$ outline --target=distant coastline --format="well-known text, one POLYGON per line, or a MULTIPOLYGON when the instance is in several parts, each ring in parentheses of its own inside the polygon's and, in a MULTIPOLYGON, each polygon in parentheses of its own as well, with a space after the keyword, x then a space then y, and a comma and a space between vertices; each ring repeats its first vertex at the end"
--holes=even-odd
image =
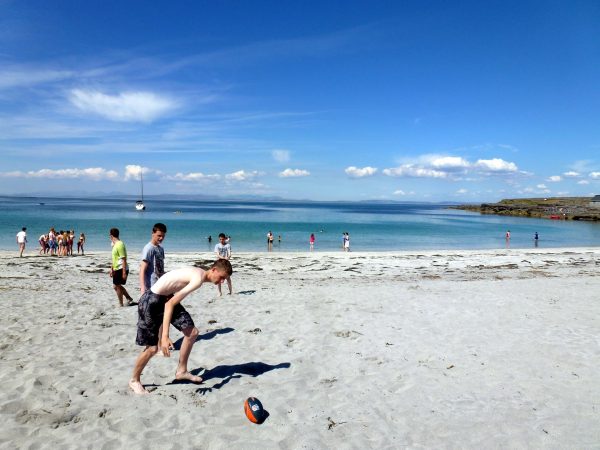
POLYGON ((495 215, 503 215, 523 217, 542 218, 561 220, 590 221, 600 221, 600 205, 596 206, 591 206, 592 197, 563 197, 559 198, 533 198, 511 199, 504 199, 497 203, 470 204, 454 206, 450 206, 449 208, 495 215))

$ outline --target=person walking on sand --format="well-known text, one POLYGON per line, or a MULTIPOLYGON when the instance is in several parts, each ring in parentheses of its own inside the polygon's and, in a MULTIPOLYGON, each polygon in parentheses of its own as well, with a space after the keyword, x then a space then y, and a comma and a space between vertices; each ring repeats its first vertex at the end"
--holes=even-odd
POLYGON ((16 235, 16 241, 19 247, 19 256, 22 257, 26 246, 27 240, 26 227, 23 227, 21 231, 19 231, 16 235))
POLYGON ((119 238, 120 233, 118 228, 111 228, 109 234, 112 245, 112 263, 109 275, 113 281, 113 287, 117 295, 120 306, 124 306, 123 297, 125 297, 128 301, 128 305, 132 305, 133 299, 128 293, 124 286, 126 283, 129 271, 127 263, 127 254, 125 245, 119 238))
MULTIPOLYGON (((219 233, 219 243, 217 243, 214 249, 218 260, 224 260, 229 261, 231 257, 231 247, 224 233, 219 233)), ((233 294, 232 293, 232 285, 231 278, 229 275, 226 279, 229 291, 229 295, 233 294)), ((219 296, 223 296, 222 295, 221 283, 217 284, 219 296)))
POLYGON ((140 295, 142 295, 165 273, 164 268, 164 250, 161 244, 166 236, 167 228, 163 223, 156 223, 153 227, 150 242, 146 244, 142 251, 139 276, 140 295))
POLYGON ((344 241, 344 250, 345 252, 349 252, 350 250, 350 237, 348 232, 345 232, 344 241))
POLYGON ((315 238, 314 232, 313 234, 312 232, 309 239, 310 251, 312 252, 314 248, 315 238))
POLYGON ((175 380, 202 383, 202 378, 191 374, 188 370, 188 359, 199 332, 195 326, 193 320, 181 303, 184 298, 207 282, 218 284, 232 274, 231 264, 226 259, 219 259, 207 270, 195 267, 188 267, 174 270, 163 275, 140 299, 138 306, 138 316, 136 344, 144 347, 136 360, 131 378, 128 384, 131 390, 136 394, 149 394, 141 381, 141 376, 144 369, 150 360, 159 350, 159 330, 162 325, 162 336, 160 349, 165 357, 170 357, 173 344, 169 337, 169 329, 170 323, 185 335, 180 350, 179 360, 175 374, 175 380))

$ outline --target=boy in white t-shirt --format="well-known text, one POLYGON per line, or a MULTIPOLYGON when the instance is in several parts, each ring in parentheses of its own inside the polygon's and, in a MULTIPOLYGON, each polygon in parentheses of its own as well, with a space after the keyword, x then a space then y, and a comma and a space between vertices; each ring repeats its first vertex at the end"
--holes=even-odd
MULTIPOLYGON (((219 243, 215 247, 215 251, 217 258, 229 261, 231 257, 231 247, 225 234, 220 232, 219 237, 219 243)), ((229 295, 233 294, 232 293, 232 286, 231 277, 228 275, 226 279, 229 291, 229 295)), ((220 297, 222 294, 221 283, 217 284, 218 290, 220 297)))
POLYGON ((21 231, 16 234, 16 240, 19 246, 20 254, 19 256, 22 257, 24 252, 27 241, 26 232, 26 227, 23 227, 21 231))

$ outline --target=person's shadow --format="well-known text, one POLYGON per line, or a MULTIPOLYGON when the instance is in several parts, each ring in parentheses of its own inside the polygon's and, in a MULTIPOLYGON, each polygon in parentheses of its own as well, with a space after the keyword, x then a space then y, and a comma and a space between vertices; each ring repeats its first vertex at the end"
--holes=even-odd
MULTIPOLYGON (((243 376, 249 376, 256 377, 272 370, 284 368, 288 368, 292 365, 286 362, 274 365, 267 364, 262 362, 249 362, 249 363, 230 365, 220 365, 206 371, 202 374, 203 382, 220 377, 221 381, 209 388, 205 387, 198 388, 196 392, 204 395, 216 389, 220 389, 227 384, 233 379, 240 378, 243 376)), ((198 375, 203 369, 198 367, 190 372, 194 375, 198 375)))
MULTIPOLYGON (((225 328, 213 330, 204 334, 199 334, 194 342, 197 342, 203 340, 208 340, 212 339, 218 335, 223 334, 229 333, 234 331, 234 329, 230 327, 225 328)), ((180 350, 183 340, 183 336, 173 344, 174 350, 180 350)))

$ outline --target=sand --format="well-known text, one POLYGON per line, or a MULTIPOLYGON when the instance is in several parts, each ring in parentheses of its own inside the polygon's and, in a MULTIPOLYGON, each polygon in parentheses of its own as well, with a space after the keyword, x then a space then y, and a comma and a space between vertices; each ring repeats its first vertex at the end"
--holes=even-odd
MULTIPOLYGON (((141 379, 153 392, 145 397, 132 394, 126 386, 139 348, 135 344, 137 307, 119 308, 107 274, 109 253, 95 252, 83 257, 45 257, 28 250, 27 257, 15 258, 16 252, 1 252, 0 298, 3 310, 0 319, 0 445, 4 448, 335 448, 600 448, 600 276, 600 248, 576 249, 367 253, 235 253, 234 295, 218 297, 215 285, 203 286, 183 302, 201 332, 190 358, 190 369, 206 378, 203 385, 173 383, 178 351, 171 358, 153 357, 141 379), (250 396, 258 396, 270 415, 263 425, 250 424, 243 413, 243 401, 250 396)), ((166 270, 211 260, 212 254, 167 254, 166 270)), ((137 261, 132 261, 128 292, 138 298, 137 261)), ((172 329, 171 339, 180 340, 181 334, 172 329)))

